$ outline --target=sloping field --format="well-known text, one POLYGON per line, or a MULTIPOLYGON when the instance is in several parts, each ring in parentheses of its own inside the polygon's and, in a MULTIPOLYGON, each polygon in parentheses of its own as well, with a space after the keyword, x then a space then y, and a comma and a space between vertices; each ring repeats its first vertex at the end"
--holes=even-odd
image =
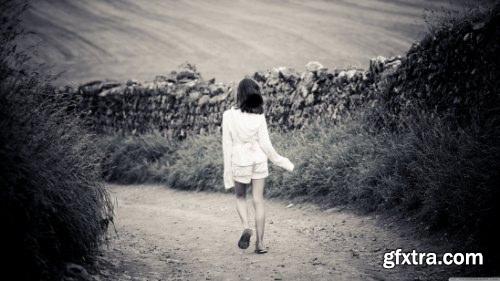
MULTIPOLYGON (((223 81, 237 80, 254 71, 282 65, 302 70, 307 61, 318 60, 328 67, 366 66, 369 58, 379 55, 388 56, 402 54, 425 30, 423 15, 425 9, 451 8, 451 1, 397 0, 370 0, 256 1, 210 0, 206 1, 178 0, 155 1, 109 0, 83 0, 79 1, 59 0, 39 0, 34 2, 25 17, 24 24, 27 30, 36 32, 41 42, 36 54, 37 59, 51 67, 54 72, 64 72, 59 79, 59 83, 81 82, 93 79, 151 79, 156 75, 175 69, 178 65, 186 61, 196 64, 205 78, 215 77, 223 81)), ((454 4, 454 9, 460 9, 454 4)))

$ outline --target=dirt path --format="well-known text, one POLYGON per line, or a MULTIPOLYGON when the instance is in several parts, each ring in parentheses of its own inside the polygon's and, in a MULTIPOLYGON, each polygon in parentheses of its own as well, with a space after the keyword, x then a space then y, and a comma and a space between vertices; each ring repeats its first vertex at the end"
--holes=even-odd
POLYGON ((289 206, 283 201, 268 201, 267 206, 268 213, 266 231, 266 237, 270 252, 265 255, 253 254, 253 245, 247 250, 241 250, 236 246, 241 227, 235 210, 232 196, 228 194, 198 193, 177 191, 160 186, 113 186, 109 189, 117 201, 116 214, 116 225, 119 236, 112 239, 110 247, 106 250, 104 259, 108 261, 107 267, 101 271, 102 279, 109 280, 334 280, 428 280, 432 277, 439 278, 439 273, 436 268, 402 267, 389 270, 382 267, 383 253, 389 249, 402 248, 409 251, 415 248, 422 251, 427 248, 411 239, 402 237, 387 225, 381 225, 375 217, 361 216, 337 209, 322 211, 311 205, 289 206))

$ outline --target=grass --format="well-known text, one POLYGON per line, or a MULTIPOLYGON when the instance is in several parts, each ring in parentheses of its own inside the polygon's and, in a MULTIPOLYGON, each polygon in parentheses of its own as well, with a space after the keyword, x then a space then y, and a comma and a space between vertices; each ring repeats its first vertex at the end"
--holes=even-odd
MULTIPOLYGON (((470 223, 480 210, 484 210, 483 202, 487 202, 493 188, 491 179, 497 176, 499 148, 496 144, 486 142, 489 132, 477 132, 472 128, 457 130, 451 128, 440 118, 424 116, 415 121, 403 132, 379 131, 373 134, 360 120, 352 120, 343 125, 334 127, 310 128, 304 130, 272 135, 273 141, 278 151, 289 157, 296 165, 296 169, 292 174, 271 166, 271 173, 266 191, 268 196, 312 201, 328 206, 351 204, 367 211, 395 208, 415 212, 435 228, 451 226, 459 228, 470 223)), ((127 179, 127 173, 133 173, 132 181, 123 183, 152 182, 161 182, 178 189, 223 191, 221 139, 219 135, 205 135, 188 138, 171 151, 171 145, 159 135, 149 135, 136 137, 126 137, 120 144, 123 150, 147 151, 152 139, 156 138, 155 144, 163 147, 154 152, 164 151, 162 155, 156 155, 156 159, 149 162, 140 156, 136 162, 125 158, 126 164, 114 163, 114 167, 124 167, 121 171, 113 171, 120 180, 127 179)))
POLYGON ((100 140, 100 146, 103 148, 105 157, 101 160, 102 176, 106 181, 120 183, 136 183, 153 182, 161 180, 164 173, 164 168, 170 165, 173 159, 170 159, 179 144, 174 142, 168 141, 159 134, 151 134, 136 137, 132 136, 106 136, 100 140))
POLYGON ((98 137, 84 130, 76 118, 71 118, 63 109, 69 105, 54 95, 54 89, 49 86, 50 80, 45 76, 30 72, 26 67, 30 58, 16 50, 15 39, 23 34, 18 28, 18 17, 26 7, 13 2, 2 1, 0 14, 2 22, 0 37, 0 160, 0 219, 2 225, 0 240, 3 244, 0 256, 2 262, 2 276, 16 280, 57 280, 65 262, 85 263, 91 260, 105 238, 108 224, 112 222, 113 210, 109 197, 101 181, 100 164, 102 153, 96 143, 98 137))
POLYGON ((84 263, 92 257, 105 237, 108 223, 112 220, 112 206, 107 193, 100 179, 99 160, 100 151, 95 145, 96 136, 82 130, 77 121, 68 118, 63 114, 56 113, 56 109, 46 104, 35 102, 41 98, 33 95, 45 95, 47 89, 32 86, 28 89, 21 89, 9 83, 2 83, 0 102, 1 111, 0 160, 2 164, 0 175, 0 183, 2 187, 0 191, 0 219, 3 223, 1 238, 5 243, 1 256, 7 262, 6 271, 12 270, 18 280, 52 280, 64 262, 84 263))

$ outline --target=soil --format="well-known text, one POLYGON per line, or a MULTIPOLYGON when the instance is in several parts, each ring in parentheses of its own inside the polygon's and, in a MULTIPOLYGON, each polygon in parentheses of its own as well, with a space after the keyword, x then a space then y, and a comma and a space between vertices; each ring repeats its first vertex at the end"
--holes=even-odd
POLYGON ((406 252, 416 249, 421 252, 430 250, 428 242, 413 238, 395 224, 371 215, 362 215, 338 208, 320 210, 317 206, 305 204, 294 205, 289 202, 269 199, 266 204, 267 216, 265 237, 269 252, 263 255, 254 254, 254 236, 248 250, 238 249, 237 244, 242 228, 236 211, 233 195, 229 194, 179 191, 156 185, 119 186, 111 185, 109 189, 116 201, 116 222, 117 234, 113 234, 109 246, 104 251, 98 279, 105 280, 338 280, 447 280, 449 268, 426 266, 397 266, 392 269, 383 268, 383 253, 399 248, 406 252))

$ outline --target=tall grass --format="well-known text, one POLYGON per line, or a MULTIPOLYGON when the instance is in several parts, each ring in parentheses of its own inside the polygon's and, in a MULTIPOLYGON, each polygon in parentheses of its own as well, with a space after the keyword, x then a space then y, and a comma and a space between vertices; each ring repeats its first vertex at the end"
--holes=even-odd
MULTIPOLYGON (((489 139, 491 132, 479 132, 472 127, 458 130, 451 127, 440 117, 423 116, 414 119, 405 131, 395 132, 388 130, 381 130, 374 133, 360 119, 354 119, 342 125, 329 127, 311 127, 298 131, 271 134, 276 149, 289 157, 296 165, 296 169, 292 174, 270 165, 271 172, 268 179, 266 192, 268 196, 312 201, 328 206, 351 204, 368 211, 396 208, 412 212, 428 222, 433 227, 454 227, 459 228, 473 224, 483 211, 488 211, 490 199, 493 194, 493 179, 498 176, 498 163, 500 147, 489 139)), ((132 171, 134 182, 138 178, 148 181, 163 182, 174 188, 189 190, 208 190, 223 191, 221 137, 215 134, 191 137, 179 144, 175 150, 168 150, 171 146, 158 134, 156 144, 164 144, 163 155, 158 155, 155 161, 148 162, 134 156, 137 161, 124 160, 132 167, 121 171, 113 171, 117 178, 127 179, 126 173, 132 171), (144 171, 140 176, 135 176, 134 171, 144 171), (152 166, 156 172, 149 177, 152 166)), ((154 136, 130 137, 121 143, 125 152, 141 144, 145 145, 135 151, 148 151, 145 140, 151 140, 154 136)), ((116 163, 115 167, 125 167, 125 163, 116 163)))
POLYGON ((170 166, 166 166, 163 174, 161 180, 170 186, 181 189, 198 191, 207 190, 224 191, 223 181, 221 177, 223 170, 223 164, 221 154, 222 148, 219 136, 216 134, 214 135, 204 135, 197 137, 191 137, 184 141, 175 152, 175 157, 176 161, 170 166))
MULTIPOLYGON (((82 130, 77 121, 66 117, 50 105, 44 104, 35 95, 51 94, 47 89, 38 86, 18 87, 9 83, 1 83, 0 98, 1 119, 0 126, 0 160, 2 164, 0 170, 0 219, 3 223, 0 240, 5 244, 2 250, 2 260, 7 261, 6 270, 15 274, 19 280, 51 280, 63 262, 71 261, 81 263, 91 258, 104 238, 107 225, 112 218, 112 206, 107 193, 100 181, 99 161, 101 153, 95 145, 96 137, 82 130)), ((26 85, 27 81, 22 81, 20 85, 26 85)))
POLYGON ((28 59, 24 54, 17 51, 15 40, 22 32, 17 30, 17 18, 24 6, 18 7, 16 2, 1 1, 1 8, 0 89, 0 171, 0 220, 3 226, 0 232, 2 269, 2 276, 10 280, 57 280, 62 265, 66 262, 83 263, 91 259, 104 239, 107 227, 112 218, 112 206, 107 193, 100 181, 99 165, 101 152, 96 145, 96 137, 82 129, 79 121, 68 116, 64 110, 68 105, 56 97, 45 76, 27 71, 24 67, 28 59))
POLYGON ((101 165, 103 173, 102 176, 106 181, 120 183, 139 183, 159 181, 163 178, 165 172, 164 169, 172 163, 175 150, 179 144, 164 138, 159 134, 148 134, 150 135, 130 136, 104 136, 99 145, 103 148, 104 156, 101 160, 101 165))
POLYGON ((169 140, 159 134, 153 134, 134 136, 109 136, 103 140, 101 146, 105 148, 105 156, 102 160, 103 176, 107 181, 126 184, 154 182, 164 183, 179 189, 192 190, 223 190, 221 175, 222 169, 222 160, 220 156, 221 144, 218 135, 205 135, 188 138, 182 142, 169 140))

